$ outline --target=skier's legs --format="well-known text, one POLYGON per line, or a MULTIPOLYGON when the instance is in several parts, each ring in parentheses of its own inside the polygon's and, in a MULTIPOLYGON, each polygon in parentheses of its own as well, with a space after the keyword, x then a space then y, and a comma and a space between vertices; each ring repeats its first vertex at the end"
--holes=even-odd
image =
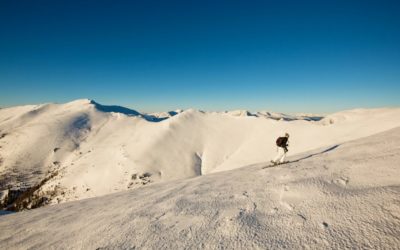
POLYGON ((281 163, 285 163, 284 162, 286 155, 286 151, 285 153, 284 149, 282 149, 283 153, 281 157, 279 162, 281 163))
POLYGON ((276 163, 280 162, 280 161, 284 155, 285 153, 283 148, 279 147, 278 148, 278 152, 276 156, 273 161, 276 163))

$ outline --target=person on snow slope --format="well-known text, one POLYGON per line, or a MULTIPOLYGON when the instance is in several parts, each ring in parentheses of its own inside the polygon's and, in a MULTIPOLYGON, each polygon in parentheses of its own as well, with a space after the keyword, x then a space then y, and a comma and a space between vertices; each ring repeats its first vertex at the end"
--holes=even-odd
POLYGON ((284 137, 279 137, 276 141, 276 142, 278 153, 274 159, 270 161, 275 165, 279 164, 286 163, 285 160, 286 154, 288 151, 287 146, 288 148, 289 142, 288 143, 289 135, 287 132, 284 137))

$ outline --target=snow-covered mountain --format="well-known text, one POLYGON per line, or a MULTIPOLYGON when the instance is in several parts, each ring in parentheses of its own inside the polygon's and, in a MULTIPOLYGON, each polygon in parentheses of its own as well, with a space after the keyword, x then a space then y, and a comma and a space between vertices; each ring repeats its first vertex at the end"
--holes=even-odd
POLYGON ((276 153, 275 139, 286 132, 290 133, 290 156, 322 147, 327 147, 370 135, 400 126, 400 108, 355 110, 345 111, 323 117, 302 115, 296 116, 270 112, 262 112, 252 113, 248 111, 216 112, 206 112, 190 109, 162 113, 146 114, 130 109, 118 106, 106 106, 87 99, 61 104, 49 104, 24 106, 0 109, 0 203, 15 210, 98 196, 129 189, 134 189, 152 183, 182 179, 224 171, 262 162, 268 162, 276 153))
MULTIPOLYGON (((89 199, 52 206, 0 217, 0 249, 7 249, 400 249, 400 127, 376 135, 311 151, 290 157, 292 163, 276 167, 267 167, 266 163, 256 164, 238 169, 210 174, 196 178, 163 182, 137 189, 89 199)), ((243 132, 248 123, 257 128, 259 122, 268 129, 279 125, 297 132, 293 133, 293 141, 302 129, 312 135, 326 131, 334 138, 342 133, 339 141, 349 136, 359 136, 363 133, 371 133, 374 129, 390 126, 389 120, 397 119, 394 110, 359 110, 332 116, 335 125, 308 124, 302 121, 294 125, 274 121, 262 122, 254 119, 215 117, 193 111, 183 114, 180 126, 191 124, 187 119, 196 119, 196 124, 213 119, 221 124, 243 126, 243 132), (356 117, 349 122, 334 117, 356 117), (342 130, 351 128, 350 135, 342 130)), ((322 137, 311 137, 326 142, 326 135, 318 134, 322 137)), ((171 127, 175 134, 184 127, 171 127)), ((228 144, 232 141, 228 137, 224 142, 228 144)), ((195 129, 200 129, 205 124, 199 124, 195 129)), ((246 131, 247 138, 253 132, 246 131)), ((201 140, 205 134, 197 134, 201 140)), ((243 138, 237 136, 232 139, 238 140, 243 138)), ((207 129, 212 133, 212 126, 207 129)), ((253 151, 260 150, 254 146, 253 151)))

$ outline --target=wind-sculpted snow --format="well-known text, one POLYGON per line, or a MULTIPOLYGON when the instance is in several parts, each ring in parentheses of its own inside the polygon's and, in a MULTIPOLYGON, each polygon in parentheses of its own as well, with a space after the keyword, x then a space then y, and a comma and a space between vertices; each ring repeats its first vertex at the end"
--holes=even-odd
POLYGON ((292 163, 276 167, 268 167, 268 163, 260 163, 234 170, 216 173, 189 179, 161 183, 134 190, 116 193, 111 195, 62 204, 20 213, 0 216, 0 248, 5 249, 189 249, 400 249, 400 165, 400 127, 386 132, 347 143, 332 145, 291 157, 292 163))
POLYGON ((193 109, 147 114, 119 106, 106 106, 90 100, 84 99, 62 104, 43 104, 0 109, 0 197, 0 207, 13 208, 17 207, 30 208, 34 204, 52 204, 98 196, 124 190, 137 188, 163 181, 184 179, 237 168, 256 163, 268 161, 276 155, 275 139, 286 132, 290 134, 289 156, 317 148, 340 144, 346 141, 360 138, 400 126, 400 109, 391 109, 353 110, 336 113, 323 118, 316 115, 288 115, 271 112, 253 112, 242 110, 227 112, 206 112, 193 109), (27 197, 15 207, 18 196, 27 197), (33 189, 37 190, 32 193, 26 192, 33 189))

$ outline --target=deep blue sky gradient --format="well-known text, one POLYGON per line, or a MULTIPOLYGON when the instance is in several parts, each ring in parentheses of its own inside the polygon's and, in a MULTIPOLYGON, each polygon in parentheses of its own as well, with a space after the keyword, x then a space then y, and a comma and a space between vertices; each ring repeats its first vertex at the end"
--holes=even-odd
POLYGON ((89 98, 101 103, 123 105, 142 111, 160 111, 191 107, 206 110, 242 109, 290 112, 331 112, 344 109, 362 107, 400 106, 400 1, 233 1, 52 1, 10 1, 0 0, 0 107, 31 103, 64 102, 80 98, 89 98))

